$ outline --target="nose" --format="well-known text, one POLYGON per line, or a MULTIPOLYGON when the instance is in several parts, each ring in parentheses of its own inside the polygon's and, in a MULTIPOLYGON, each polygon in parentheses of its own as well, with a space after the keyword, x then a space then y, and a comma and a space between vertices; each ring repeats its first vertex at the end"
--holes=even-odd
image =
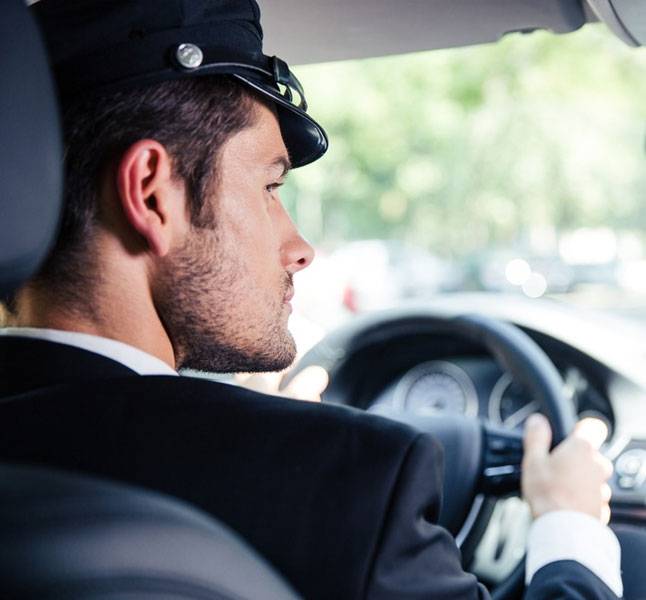
POLYGON ((313 247, 301 236, 293 222, 288 218, 288 228, 281 249, 281 260, 286 271, 293 274, 306 268, 313 261, 315 252, 313 247))

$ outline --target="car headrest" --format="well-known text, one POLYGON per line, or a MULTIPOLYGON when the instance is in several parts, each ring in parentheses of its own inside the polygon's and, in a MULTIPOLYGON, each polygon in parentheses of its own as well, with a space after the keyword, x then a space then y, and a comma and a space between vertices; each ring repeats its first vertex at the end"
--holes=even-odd
POLYGON ((124 485, 50 469, 11 465, 0 465, 0 579, 3 598, 18 598, 25 600, 50 598, 118 600, 154 598, 168 600, 296 600, 297 596, 269 566, 235 534, 206 515, 176 499, 124 485))
POLYGON ((41 36, 23 0, 8 0, 2 3, 2 17, 0 21, 0 295, 7 295, 34 273, 44 258, 55 236, 62 200, 62 164, 61 137, 54 88, 41 36))

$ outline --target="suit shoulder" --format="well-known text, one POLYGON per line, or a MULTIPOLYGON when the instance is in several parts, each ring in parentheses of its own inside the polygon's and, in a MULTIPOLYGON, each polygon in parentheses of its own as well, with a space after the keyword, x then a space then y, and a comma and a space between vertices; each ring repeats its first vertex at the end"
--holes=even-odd
POLYGON ((250 427, 270 428, 277 433, 292 430, 308 433, 321 440, 338 440, 342 438, 346 444, 355 445, 363 444, 366 451, 375 450, 376 456, 386 453, 388 448, 397 448, 399 453, 408 454, 414 446, 414 455, 431 453, 435 457, 442 454, 441 448, 434 438, 402 423, 347 406, 295 400, 260 393, 234 385, 191 377, 150 376, 124 379, 114 382, 121 394, 128 396, 134 393, 144 398, 149 398, 157 415, 162 411, 179 411, 183 414, 198 415, 203 419, 246 421, 250 427))
POLYGON ((201 378, 182 376, 137 376, 112 377, 95 382, 82 381, 36 390, 18 403, 10 403, 17 412, 29 411, 33 403, 43 407, 42 398, 56 399, 55 403, 48 403, 44 406, 55 405, 74 414, 76 421, 80 421, 88 410, 87 403, 88 392, 92 395, 91 418, 122 425, 126 414, 128 427, 146 428, 159 434, 167 429, 174 432, 209 433, 227 437, 230 432, 243 432, 250 438, 255 437, 257 446, 271 432, 272 437, 283 444, 299 442, 311 450, 313 446, 342 449, 347 453, 367 455, 377 464, 387 457, 389 461, 401 463, 415 446, 413 454, 441 454, 441 449, 434 439, 406 424, 347 406, 302 401, 259 393, 242 387, 201 378))

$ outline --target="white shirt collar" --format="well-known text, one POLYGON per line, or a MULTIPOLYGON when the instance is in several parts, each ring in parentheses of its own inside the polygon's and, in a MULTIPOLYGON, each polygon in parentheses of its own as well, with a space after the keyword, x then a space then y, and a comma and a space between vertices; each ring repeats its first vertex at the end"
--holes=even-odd
POLYGON ((0 335, 32 338, 65 344, 86 350, 106 357, 122 364, 131 369, 140 375, 179 375, 169 365, 153 355, 125 343, 111 339, 89 334, 51 329, 11 327, 9 328, 0 328, 0 335))

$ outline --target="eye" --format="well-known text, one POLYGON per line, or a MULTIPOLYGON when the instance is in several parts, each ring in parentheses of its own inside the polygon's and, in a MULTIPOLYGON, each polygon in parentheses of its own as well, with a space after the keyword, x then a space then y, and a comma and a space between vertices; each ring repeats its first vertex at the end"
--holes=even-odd
POLYGON ((280 187, 284 184, 281 182, 276 182, 265 186, 266 191, 270 193, 270 194, 274 192, 280 187))

